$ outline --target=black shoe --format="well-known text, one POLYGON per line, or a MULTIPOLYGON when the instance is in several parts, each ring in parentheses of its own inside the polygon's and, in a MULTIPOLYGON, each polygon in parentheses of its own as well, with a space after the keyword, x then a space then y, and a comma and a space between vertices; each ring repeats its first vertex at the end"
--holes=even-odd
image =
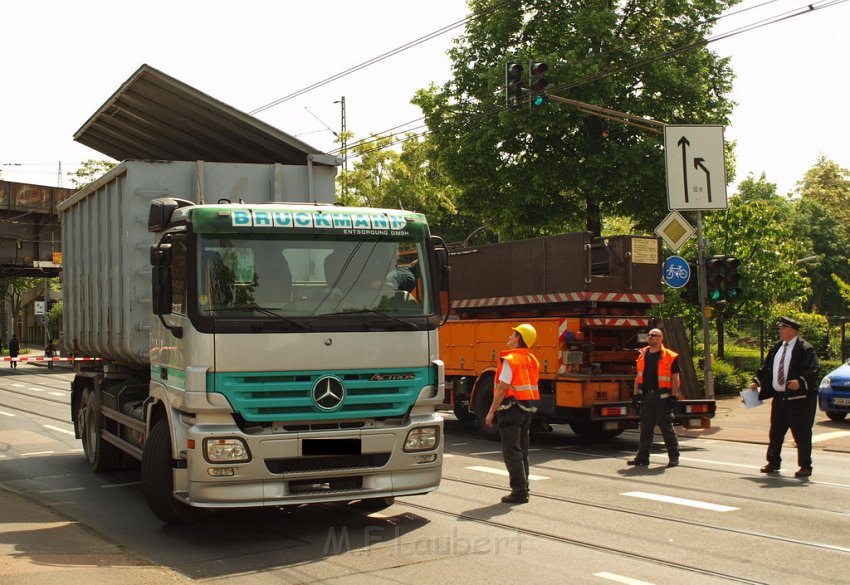
POLYGON ((646 466, 650 463, 649 462, 648 460, 636 459, 632 459, 627 461, 627 465, 634 466, 646 466))
POLYGON ((671 459, 666 466, 667 468, 671 468, 675 467, 679 465, 679 460, 677 459, 671 459))
POLYGON ((779 466, 775 466, 772 464, 768 464, 759 469, 761 473, 775 473, 780 471, 780 467, 779 466))
POLYGON ((529 502, 529 498, 527 495, 517 494, 512 493, 502 497, 500 501, 504 503, 517 504, 521 504, 529 502))
POLYGON ((811 476, 812 472, 812 468, 800 467, 800 469, 794 473, 795 478, 796 477, 807 477, 811 476))

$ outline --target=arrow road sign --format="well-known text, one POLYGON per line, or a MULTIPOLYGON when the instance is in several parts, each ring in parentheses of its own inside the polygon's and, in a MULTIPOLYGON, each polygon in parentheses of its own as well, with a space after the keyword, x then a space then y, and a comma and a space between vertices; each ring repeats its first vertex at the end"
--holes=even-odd
POLYGON ((668 207, 672 210, 694 210, 727 209, 726 181, 723 130, 723 126, 693 125, 676 126, 669 125, 664 127, 665 158, 667 173, 668 207))

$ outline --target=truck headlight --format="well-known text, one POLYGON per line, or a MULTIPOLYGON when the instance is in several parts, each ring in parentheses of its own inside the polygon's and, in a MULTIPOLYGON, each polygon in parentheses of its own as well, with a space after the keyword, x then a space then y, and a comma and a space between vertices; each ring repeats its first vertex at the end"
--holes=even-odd
POLYGON ((406 452, 412 452, 430 450, 435 449, 439 443, 439 427, 435 426, 429 426, 425 427, 418 427, 410 430, 406 437, 403 450, 406 452))
POLYGON ((206 460, 211 463, 230 463, 247 462, 251 460, 251 455, 245 442, 239 438, 208 438, 204 440, 204 455, 206 460))

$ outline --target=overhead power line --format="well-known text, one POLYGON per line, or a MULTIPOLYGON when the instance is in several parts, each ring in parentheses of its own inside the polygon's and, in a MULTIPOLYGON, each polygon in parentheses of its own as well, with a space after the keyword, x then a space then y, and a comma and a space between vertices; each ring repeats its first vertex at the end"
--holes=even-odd
POLYGON ((252 115, 259 113, 308 92, 379 62, 448 32, 482 16, 495 11, 517 0, 506 0, 479 12, 472 14, 461 20, 445 26, 435 31, 345 70, 308 86, 249 112, 252 115))
MULTIPOLYGON (((756 21, 707 39, 702 39, 619 67, 606 70, 566 83, 550 87, 547 92, 554 93, 571 89, 632 69, 643 66, 722 40, 787 20, 844 3, 849 0, 823 0, 756 21)), ((424 116, 353 143, 349 148, 362 146, 375 142, 381 137, 395 129, 424 120, 424 116)), ((420 133, 401 137, 383 146, 361 153, 366 154, 403 143, 415 138, 420 138, 429 134, 430 129, 420 133)), ((716 22, 721 18, 738 14, 776 2, 778 0, 769 0, 759 5, 743 9, 714 19, 709 22, 716 22)), ((473 115, 475 118, 487 116, 504 109, 504 105, 490 107, 473 115)), ((458 115, 467 119, 471 117, 460 112, 458 115)), ((409 129, 412 131, 426 126, 422 125, 409 129)), ((338 153, 337 149, 328 154, 338 153)))

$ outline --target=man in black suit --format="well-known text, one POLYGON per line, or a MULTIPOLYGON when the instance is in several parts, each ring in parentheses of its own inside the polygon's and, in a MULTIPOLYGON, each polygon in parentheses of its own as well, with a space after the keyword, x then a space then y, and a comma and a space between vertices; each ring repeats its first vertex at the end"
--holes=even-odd
POLYGON ((797 447, 799 470, 793 474, 797 477, 809 477, 812 472, 812 428, 816 414, 819 362, 814 347, 798 335, 800 323, 784 316, 780 321, 779 341, 771 349, 751 385, 751 389, 760 388, 759 400, 772 399, 767 464, 759 470, 763 473, 779 472, 781 465, 781 450, 787 430, 790 428, 797 447))

